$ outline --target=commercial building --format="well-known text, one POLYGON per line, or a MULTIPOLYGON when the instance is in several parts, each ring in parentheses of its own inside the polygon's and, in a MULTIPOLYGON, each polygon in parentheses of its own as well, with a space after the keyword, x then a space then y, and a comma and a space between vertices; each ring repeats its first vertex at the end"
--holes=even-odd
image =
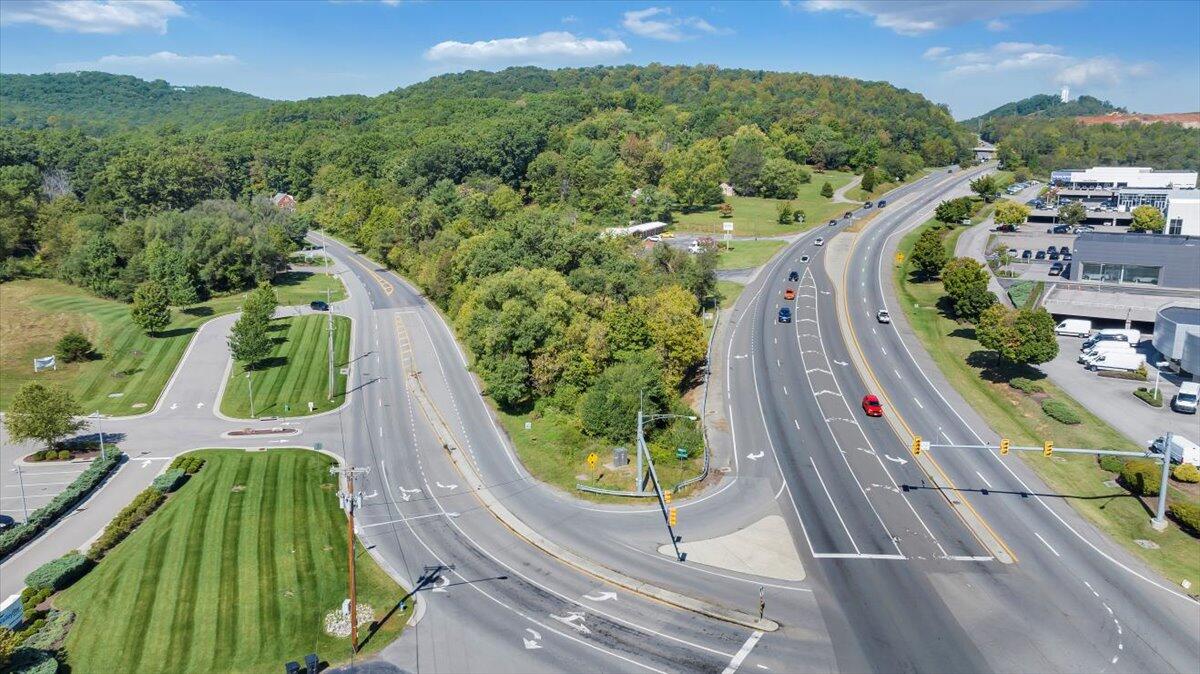
POLYGON ((1180 306, 1170 306, 1159 310, 1156 317, 1152 342, 1154 347, 1181 370, 1195 377, 1200 374, 1200 309, 1180 306))
POLYGON ((1167 234, 1200 237, 1200 190, 1171 190, 1166 196, 1166 203, 1163 209, 1166 223, 1163 232, 1167 234))
POLYGON ((1159 171, 1146 167, 1093 167, 1089 169, 1065 169, 1052 171, 1050 184, 1068 189, 1089 190, 1095 189, 1110 190, 1125 188, 1174 188, 1193 189, 1197 187, 1198 174, 1194 171, 1159 171))
POLYGON ((656 221, 649 222, 625 227, 614 227, 603 230, 602 236, 608 237, 631 236, 642 238, 661 233, 669 227, 667 223, 656 221))
POLYGON ((1143 233, 1107 233, 1091 232, 1078 235, 1068 276, 1071 281, 1150 286, 1173 289, 1200 290, 1200 238, 1188 236, 1162 235, 1143 233))

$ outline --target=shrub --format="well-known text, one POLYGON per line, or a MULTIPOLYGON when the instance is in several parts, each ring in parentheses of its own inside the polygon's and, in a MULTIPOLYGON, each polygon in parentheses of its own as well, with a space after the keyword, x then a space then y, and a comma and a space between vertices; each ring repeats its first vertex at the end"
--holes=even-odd
POLYGON ((52 588, 47 587, 43 588, 36 588, 27 586, 22 591, 20 599, 23 609, 28 612, 33 610, 40 604, 48 598, 53 591, 52 588))
POLYGON ((57 343, 55 349, 56 355, 66 363, 88 360, 94 351, 94 347, 84 334, 78 331, 73 330, 64 335, 57 343))
POLYGON ((1123 459, 1117 456, 1104 455, 1098 457, 1098 461, 1101 468, 1106 471, 1114 473, 1120 473, 1125 463, 1123 459))
POLYGON ((71 460, 71 451, 64 449, 57 452, 57 460, 71 460))
POLYGON ((1162 395, 1161 391, 1156 392, 1148 389, 1145 387, 1139 387, 1132 393, 1137 397, 1147 403, 1155 407, 1161 407, 1163 403, 1162 395))
POLYGON ((1042 402, 1042 408, 1043 412, 1052 418, 1061 423, 1069 425, 1081 424, 1081 419, 1076 412, 1063 402, 1053 399, 1047 399, 1042 402))
POLYGON ((128 505, 119 512, 108 524, 100 536, 89 548, 87 555, 91 560, 98 561, 103 555, 131 533, 136 527, 158 508, 165 499, 163 492, 153 486, 144 490, 128 505))
POLYGON ((59 671, 59 664, 53 653, 47 651, 22 646, 13 653, 10 665, 5 671, 10 671, 16 674, 54 674, 59 671))
POLYGON ((1145 459, 1133 459, 1125 462, 1120 473, 1120 482, 1134 494, 1145 496, 1157 496, 1159 492, 1159 486, 1161 478, 1161 462, 1145 459))
POLYGON ((1009 382, 1009 386, 1013 388, 1021 391, 1027 394, 1040 393, 1044 393, 1044 387, 1030 379, 1023 377, 1014 377, 1009 382))
POLYGON ((1187 463, 1181 463, 1172 470, 1171 474, 1174 479, 1180 482, 1189 483, 1196 483, 1200 482, 1200 468, 1194 465, 1187 463))
POLYGON ((190 475, 199 471, 205 463, 205 459, 197 456, 182 455, 175 458, 167 470, 181 469, 190 475))
POLYGON ((1106 370, 1098 372, 1099 376, 1109 378, 1138 381, 1146 381, 1148 377, 1148 372, 1144 364, 1137 370, 1131 372, 1127 371, 1116 371, 1106 370))
POLYGON ((43 460, 43 453, 41 450, 30 455, 29 460, 32 462, 39 462, 43 460))
POLYGON ((28 586, 36 588, 50 588, 54 590, 61 590, 69 586, 88 571, 92 565, 92 561, 78 552, 72 552, 42 565, 26 576, 25 581, 28 586))
POLYGON ((1200 506, 1183 502, 1171 503, 1168 507, 1168 515, 1177 522, 1181 529, 1195 537, 1200 537, 1200 506))
POLYGON ((52 522, 72 508, 107 476, 121 462, 122 452, 112 451, 105 457, 96 459, 69 485, 48 503, 30 514, 28 520, 20 525, 12 527, 0 534, 0 558, 9 554, 49 526, 52 522))
POLYGON ((162 493, 167 494, 177 489, 187 477, 186 471, 182 469, 170 469, 153 480, 152 487, 162 493))
POLYGON ((76 616, 72 611, 52 611, 44 626, 26 640, 23 646, 29 648, 51 650, 62 643, 76 616))

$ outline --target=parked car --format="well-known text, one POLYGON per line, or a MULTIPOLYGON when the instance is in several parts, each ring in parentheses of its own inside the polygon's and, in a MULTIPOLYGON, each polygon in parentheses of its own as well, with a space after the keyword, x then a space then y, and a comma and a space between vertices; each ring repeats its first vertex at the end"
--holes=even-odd
POLYGON ((1061 335, 1085 337, 1091 333, 1092 324, 1090 320, 1080 319, 1065 319, 1055 326, 1055 333, 1061 335))
POLYGON ((1078 233, 1091 232, 1095 231, 1095 227, 1091 225, 1078 225, 1073 228, 1073 233, 1078 233))
POLYGON ((1179 392, 1172 398, 1171 407, 1174 411, 1189 414, 1195 414, 1197 410, 1198 402, 1200 398, 1200 382, 1185 382, 1180 385, 1179 392))
POLYGON ((1084 342, 1083 348, 1086 349, 1101 341, 1111 340, 1116 341, 1124 341, 1132 344, 1136 344, 1141 341, 1142 335, 1139 330, 1114 328, 1116 329, 1102 329, 1084 342))
POLYGON ((1007 255, 1010 257, 1016 257, 1019 255, 1019 251, 1017 249, 1013 248, 1009 248, 1007 251, 1007 255))
POLYGON ((663 239, 662 235, 655 234, 657 235, 652 235, 647 237, 647 240, 653 242, 659 242, 663 239))
MULTIPOLYGON (((1064 278, 1070 278, 1071 268, 1072 266, 1070 262, 1067 262, 1065 265, 1061 275, 1064 278)), ((1063 259, 1069 259, 1069 255, 1068 257, 1063 259)))
POLYGON ((796 295, 795 290, 791 288, 787 288, 783 293, 784 299, 790 301, 795 299, 796 295))
POLYGON ((1136 352, 1130 353, 1118 351, 1099 354, 1087 364, 1087 368, 1094 371, 1106 370, 1115 371, 1134 372, 1145 365, 1145 355, 1136 352))
POLYGON ((817 237, 813 242, 815 246, 823 246, 825 240, 821 237, 817 237))
POLYGON ((1062 254, 1061 258, 1064 262, 1068 262, 1072 260, 1073 258, 1072 253, 1068 252, 1062 254))
POLYGON ((854 216, 852 211, 848 211, 843 214, 843 219, 850 219, 854 216))
MULTIPOLYGON (((1169 443, 1170 458, 1171 462, 1186 463, 1200 467, 1200 447, 1194 442, 1179 434, 1172 434, 1169 443)), ((1150 443, 1151 450, 1161 455, 1164 451, 1164 447, 1168 444, 1166 436, 1160 436, 1150 443)))
POLYGON ((1032 258, 1032 251, 1027 249, 1021 253, 1021 258, 1027 261, 1032 258))
POLYGON ((883 417, 883 412, 881 404, 879 400, 875 395, 867 394, 862 398, 862 407, 866 415, 872 417, 883 417))
POLYGON ((1064 245, 1059 247, 1059 253, 1062 255, 1066 255, 1070 253, 1070 249, 1069 247, 1064 245))
POLYGON ((778 323, 792 323, 792 314, 790 308, 784 307, 779 309, 778 316, 778 323))
POLYGON ((1048 271, 1048 275, 1053 276, 1057 276, 1061 275, 1063 268, 1063 264, 1060 262, 1054 262, 1050 267, 1048 271))
POLYGON ((799 281, 799 275, 797 271, 793 270, 788 273, 787 280, 792 282, 799 281))
POLYGON ((329 305, 324 301, 317 300, 310 302, 310 308, 315 311, 326 311, 329 309, 329 305))
POLYGON ((1047 233, 1058 234, 1064 234, 1069 233, 1071 229, 1069 225, 1056 225, 1047 229, 1047 233))
POLYGON ((889 324, 891 320, 889 312, 885 309, 879 309, 876 314, 877 322, 884 324, 889 324))
POLYGON ((1037 260, 1044 260, 1046 257, 1046 252, 1041 250, 1037 251, 1034 257, 1037 260))
POLYGON ((1049 261, 1055 261, 1059 260, 1060 256, 1056 249, 1048 252, 1047 257, 1049 261))
POLYGON ((1134 353, 1134 349, 1126 342, 1110 341, 1104 341, 1098 343, 1087 350, 1082 352, 1076 361, 1087 365, 1103 354, 1114 353, 1118 352, 1123 353, 1134 353))
POLYGON ((1054 245, 1048 245, 1046 249, 1047 254, 1048 253, 1057 253, 1058 248, 1054 245))
POLYGON ((664 239, 672 239, 676 237, 675 233, 671 232, 663 232, 660 236, 664 239))

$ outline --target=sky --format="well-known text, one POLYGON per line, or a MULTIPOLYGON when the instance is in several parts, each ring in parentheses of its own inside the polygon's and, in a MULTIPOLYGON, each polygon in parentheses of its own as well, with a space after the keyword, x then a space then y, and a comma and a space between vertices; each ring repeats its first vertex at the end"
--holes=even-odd
POLYGON ((410 2, 399 0, 274 2, 57 0, 0 2, 0 73, 27 73, 98 70, 187 85, 215 85, 279 100, 353 93, 375 95, 446 73, 473 69, 496 70, 512 65, 567 66, 664 63, 832 74, 887 81, 949 106, 960 120, 1036 93, 1057 93, 1065 84, 1073 96, 1086 93, 1142 113, 1200 111, 1200 0, 1124 2, 1100 0, 1009 0, 958 2, 935 0, 795 0, 752 2, 410 2))

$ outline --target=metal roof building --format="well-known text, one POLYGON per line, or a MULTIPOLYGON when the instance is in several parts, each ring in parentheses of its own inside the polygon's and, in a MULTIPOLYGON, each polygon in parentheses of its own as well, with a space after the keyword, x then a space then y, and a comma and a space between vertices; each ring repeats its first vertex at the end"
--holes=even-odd
POLYGON ((1153 346, 1160 352, 1173 361, 1178 361, 1180 369, 1194 376, 1200 375, 1200 309, 1188 307, 1172 306, 1160 310, 1156 316, 1153 338, 1153 346))
POLYGON ((1175 289, 1200 290, 1200 237, 1138 233, 1106 233, 1092 232, 1082 234, 1076 239, 1069 279, 1075 281, 1141 285, 1175 289))

